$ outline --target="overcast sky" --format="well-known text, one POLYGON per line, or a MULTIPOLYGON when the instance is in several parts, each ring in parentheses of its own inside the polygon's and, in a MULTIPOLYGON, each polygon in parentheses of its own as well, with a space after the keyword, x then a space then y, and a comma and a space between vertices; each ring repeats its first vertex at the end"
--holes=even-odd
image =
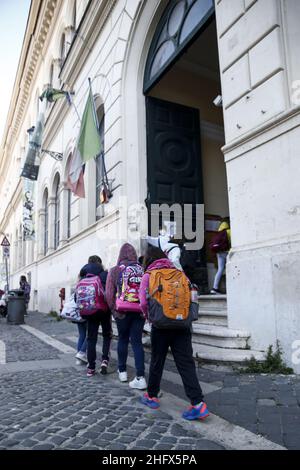
POLYGON ((1 143, 14 83, 26 27, 30 4, 30 0, 0 0, 0 143, 1 143))

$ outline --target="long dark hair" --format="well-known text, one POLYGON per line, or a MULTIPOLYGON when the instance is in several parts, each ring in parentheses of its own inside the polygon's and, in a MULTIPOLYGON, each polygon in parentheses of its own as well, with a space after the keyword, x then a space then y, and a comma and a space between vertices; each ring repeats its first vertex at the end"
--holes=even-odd
POLYGON ((163 258, 167 258, 167 256, 160 248, 152 246, 153 245, 148 245, 145 256, 144 255, 143 265, 145 270, 155 261, 163 258))

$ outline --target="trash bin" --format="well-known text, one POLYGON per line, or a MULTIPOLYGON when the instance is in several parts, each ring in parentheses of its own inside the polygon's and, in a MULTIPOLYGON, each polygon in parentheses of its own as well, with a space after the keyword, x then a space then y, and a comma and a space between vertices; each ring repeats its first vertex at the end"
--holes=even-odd
POLYGON ((24 316, 26 312, 25 296, 23 290, 18 289, 16 290, 12 290, 8 292, 7 316, 7 323, 18 325, 19 324, 24 324, 24 316))

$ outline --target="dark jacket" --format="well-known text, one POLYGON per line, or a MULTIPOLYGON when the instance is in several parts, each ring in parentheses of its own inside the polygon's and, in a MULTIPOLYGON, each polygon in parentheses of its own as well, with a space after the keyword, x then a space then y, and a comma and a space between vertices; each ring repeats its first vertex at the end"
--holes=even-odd
POLYGON ((110 270, 108 274, 106 285, 106 300, 108 304, 111 311, 112 311, 115 318, 124 318, 124 314, 121 314, 115 311, 115 303, 118 286, 119 277, 120 277, 121 270, 120 266, 127 266, 133 264, 138 263, 137 253, 134 247, 130 243, 125 243, 121 248, 119 254, 117 265, 110 270))
POLYGON ((29 283, 24 281, 20 281, 20 289, 24 291, 25 301, 27 303, 29 303, 30 299, 30 295, 31 287, 29 283))
POLYGON ((104 289, 105 289, 108 272, 104 270, 102 266, 97 263, 89 263, 82 267, 80 271, 80 278, 84 278, 87 274, 92 274, 100 277, 103 288, 104 289))

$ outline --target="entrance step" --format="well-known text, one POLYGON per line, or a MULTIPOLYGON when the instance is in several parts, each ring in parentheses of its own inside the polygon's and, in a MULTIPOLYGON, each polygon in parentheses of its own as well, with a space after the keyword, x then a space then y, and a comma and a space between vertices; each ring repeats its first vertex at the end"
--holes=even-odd
POLYGON ((227 296, 225 295, 200 295, 198 298, 199 306, 199 310, 210 308, 209 309, 227 310, 227 296))
POLYGON ((249 360, 253 357, 260 362, 264 362, 265 358, 265 354, 261 351, 250 350, 240 349, 220 348, 212 346, 206 345, 202 345, 193 343, 193 349, 194 357, 199 360, 199 362, 223 364, 242 364, 249 360))
POLYGON ((198 323, 201 324, 210 325, 223 326, 227 326, 228 322, 227 321, 227 311, 225 310, 217 309, 208 309, 210 308, 203 309, 199 307, 199 318, 198 323))
MULTIPOLYGON (((245 331, 230 329, 227 322, 227 299, 226 295, 201 295, 199 298, 199 317, 197 321, 193 323, 193 333, 192 340, 194 353, 194 357, 203 362, 212 362, 216 364, 233 363, 242 363, 253 356, 259 361, 264 361, 264 353, 260 351, 250 350, 248 345, 250 337, 250 333, 245 331)), ((150 347, 150 338, 149 331, 144 332, 143 344, 150 347)), ((113 322, 113 331, 115 336, 118 335, 115 322, 113 322)))
POLYGON ((214 346, 220 348, 248 349, 248 341, 250 337, 250 333, 244 331, 238 330, 229 329, 228 327, 212 325, 208 325, 202 324, 198 322, 193 322, 193 343, 214 346))

